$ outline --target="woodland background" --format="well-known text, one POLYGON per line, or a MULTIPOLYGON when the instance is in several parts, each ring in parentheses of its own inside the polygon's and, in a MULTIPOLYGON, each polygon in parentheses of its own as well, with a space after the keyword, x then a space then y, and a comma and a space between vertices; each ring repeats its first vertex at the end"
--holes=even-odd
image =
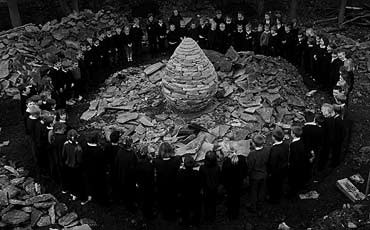
POLYGON ((180 11, 192 10, 196 12, 198 8, 211 5, 215 8, 222 8, 227 13, 235 13, 235 9, 243 9, 248 17, 255 17, 262 14, 267 11, 280 11, 292 18, 298 15, 301 20, 334 17, 339 16, 339 23, 343 22, 345 6, 363 6, 367 0, 204 0, 122 0, 0 0, 0 30, 6 30, 19 25, 30 23, 39 24, 43 24, 49 21, 60 18, 67 15, 72 12, 88 8, 96 11, 102 8, 116 10, 124 12, 130 11, 133 16, 145 16, 149 13, 160 14, 159 9, 163 6, 171 6, 178 7, 180 11))

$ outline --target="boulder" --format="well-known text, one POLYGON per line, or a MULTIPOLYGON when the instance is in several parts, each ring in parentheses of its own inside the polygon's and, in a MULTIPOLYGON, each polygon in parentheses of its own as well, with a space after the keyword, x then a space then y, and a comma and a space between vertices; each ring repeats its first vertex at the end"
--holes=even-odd
POLYGON ((144 68, 144 73, 148 76, 154 74, 152 73, 156 73, 159 70, 165 66, 165 64, 161 62, 160 62, 153 64, 149 66, 145 69, 144 68))
POLYGON ((31 226, 35 226, 36 224, 43 214, 41 211, 35 208, 32 208, 31 215, 31 226))
POLYGON ((31 215, 23 211, 17 210, 12 210, 2 215, 2 221, 5 223, 15 225, 21 224, 29 220, 31 215))
POLYGON ((78 218, 78 215, 74 212, 70 212, 72 213, 69 213, 62 217, 58 220, 58 224, 62 226, 67 226, 73 222, 78 218))
POLYGON ((84 224, 80 226, 75 226, 69 229, 72 230, 92 230, 90 226, 88 224, 84 224))
POLYGON ((51 220, 50 216, 46 215, 48 216, 42 216, 37 223, 38 228, 39 227, 43 227, 51 225, 51 220))
POLYGON ((57 203, 55 206, 55 213, 57 217, 59 217, 63 216, 68 212, 68 208, 65 203, 57 203))
POLYGON ((128 121, 135 120, 138 118, 139 114, 137 113, 122 113, 120 114, 119 114, 117 118, 117 122, 121 124, 127 123, 128 121))
POLYGON ((40 194, 42 195, 38 195, 30 198, 26 200, 27 205, 32 205, 36 203, 40 203, 51 200, 56 201, 56 198, 51 194, 40 194))
POLYGON ((56 204, 56 202, 54 201, 49 201, 51 202, 45 202, 35 203, 32 205, 36 208, 41 209, 47 209, 56 204))

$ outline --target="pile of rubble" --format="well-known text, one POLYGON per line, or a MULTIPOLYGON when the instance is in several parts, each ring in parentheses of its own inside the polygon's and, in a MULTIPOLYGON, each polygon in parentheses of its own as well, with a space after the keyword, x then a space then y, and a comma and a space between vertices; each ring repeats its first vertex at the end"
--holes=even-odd
POLYGON ((46 226, 58 229, 62 228, 74 230, 88 230, 97 225, 95 221, 87 218, 79 218, 76 212, 69 210, 66 204, 59 202, 52 194, 41 194, 42 189, 40 184, 36 183, 33 178, 29 177, 27 171, 22 168, 17 168, 4 164, 0 161, 0 229, 12 229, 16 227, 24 227, 21 229, 31 229, 35 227, 46 227, 46 226))
POLYGON ((43 67, 47 68, 58 61, 58 56, 63 57, 62 62, 62 67, 67 70, 73 67, 73 64, 77 64, 77 53, 81 52, 80 43, 85 42, 87 38, 96 38, 107 28, 111 29, 115 27, 122 26, 127 20, 123 15, 102 10, 96 13, 89 10, 85 10, 79 13, 73 13, 66 17, 62 18, 60 22, 54 20, 42 25, 29 24, 6 31, 0 33, 0 96, 13 96, 18 93, 16 86, 28 77, 32 77, 34 81, 41 83, 41 78, 40 73, 43 67))
POLYGON ((88 121, 83 128, 103 129, 107 137, 112 130, 119 130, 126 135, 131 136, 134 142, 151 146, 154 152, 157 148, 161 141, 167 141, 177 147, 176 154, 181 155, 188 153, 193 154, 196 160, 202 160, 206 151, 218 146, 224 154, 234 151, 240 154, 248 154, 249 150, 250 137, 256 133, 262 133, 267 135, 278 125, 287 130, 294 124, 304 122, 303 112, 308 109, 317 111, 325 97, 319 94, 309 97, 305 96, 308 91, 295 67, 283 60, 250 53, 237 53, 231 47, 225 56, 213 51, 204 50, 205 53, 216 69, 218 77, 218 89, 214 101, 204 112, 183 115, 175 113, 167 106, 165 97, 161 94, 162 79, 165 75, 165 69, 166 61, 149 66, 126 69, 112 75, 101 89, 95 100, 90 102, 90 108, 82 114, 81 119, 88 121))

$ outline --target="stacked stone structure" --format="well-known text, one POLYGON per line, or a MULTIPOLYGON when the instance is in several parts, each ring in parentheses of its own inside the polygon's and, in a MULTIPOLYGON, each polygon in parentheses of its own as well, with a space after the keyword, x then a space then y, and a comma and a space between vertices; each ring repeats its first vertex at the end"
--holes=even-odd
POLYGON ((177 48, 166 65, 162 79, 162 92, 168 104, 177 110, 185 113, 198 112, 204 109, 209 105, 217 91, 218 82, 217 78, 217 74, 213 65, 202 50, 194 40, 190 38, 185 38, 177 48))

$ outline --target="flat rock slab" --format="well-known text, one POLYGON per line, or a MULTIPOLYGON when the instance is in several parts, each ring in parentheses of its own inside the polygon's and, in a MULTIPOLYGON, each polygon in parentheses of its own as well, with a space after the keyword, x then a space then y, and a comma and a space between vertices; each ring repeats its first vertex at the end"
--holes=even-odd
POLYGON ((31 215, 23 211, 17 210, 12 210, 2 215, 2 221, 8 224, 17 225, 25 222, 29 220, 31 215))
POLYGON ((69 213, 62 217, 58 220, 58 224, 62 226, 66 226, 70 224, 78 218, 78 215, 74 212, 70 212, 72 213, 69 213))
POLYGON ((85 111, 81 116, 80 119, 83 120, 87 121, 91 119, 96 116, 98 112, 96 111, 98 110, 89 110, 85 111))
POLYGON ((92 230, 90 226, 88 224, 84 224, 80 226, 75 226, 69 229, 72 230, 92 230))
POLYGON ((117 122, 121 124, 127 123, 129 121, 136 120, 138 118, 139 114, 137 113, 122 113, 120 114, 119 114, 117 118, 117 122))
POLYGON ((32 197, 26 200, 27 205, 36 204, 34 203, 39 203, 47 201, 52 200, 56 201, 56 199, 53 195, 49 194, 43 194, 41 195, 37 195, 39 196, 32 197))
POLYGON ((49 226, 51 224, 51 220, 50 216, 42 216, 38 222, 37 221, 37 225, 38 227, 42 227, 49 226))
POLYGON ((161 62, 157 62, 159 63, 156 63, 147 67, 148 68, 144 69, 144 72, 146 75, 150 75, 156 72, 165 66, 165 64, 161 62))

